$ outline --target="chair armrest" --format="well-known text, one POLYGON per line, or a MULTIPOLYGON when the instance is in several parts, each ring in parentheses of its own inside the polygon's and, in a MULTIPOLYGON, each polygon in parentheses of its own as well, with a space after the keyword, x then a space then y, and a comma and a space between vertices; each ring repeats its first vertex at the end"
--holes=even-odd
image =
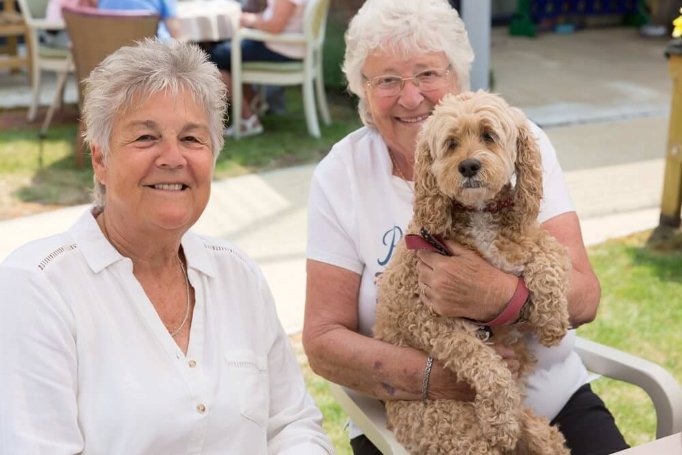
POLYGON ((66 27, 64 22, 58 21, 52 21, 45 19, 32 19, 26 22, 26 23, 29 28, 37 30, 65 30, 66 27))
POLYGON ((368 439, 385 455, 409 455, 409 452, 396 440, 395 436, 386 426, 387 424, 384 406, 379 400, 365 396, 351 390, 348 390, 332 382, 328 382, 330 388, 330 392, 349 417, 363 432, 368 439))
POLYGON ((240 27, 235 35, 240 39, 250 39, 258 41, 269 41, 287 43, 304 44, 308 43, 304 34, 298 33, 286 33, 274 34, 250 28, 240 27))
POLYGON ((655 407, 657 419, 657 426, 656 437, 659 438, 682 431, 682 390, 673 376, 659 365, 641 358, 589 340, 578 336, 576 340, 575 348, 588 370, 601 375, 636 385, 644 390, 650 397, 655 407))

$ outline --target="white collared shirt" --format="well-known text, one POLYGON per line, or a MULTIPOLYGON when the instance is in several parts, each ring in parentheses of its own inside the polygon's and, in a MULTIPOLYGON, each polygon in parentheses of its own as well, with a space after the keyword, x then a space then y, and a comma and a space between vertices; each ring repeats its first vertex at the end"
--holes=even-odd
POLYGON ((320 425, 322 416, 307 392, 288 340, 278 320, 269 289, 256 265, 230 243, 187 233, 182 240, 189 279, 195 291, 195 305, 187 355, 174 342, 132 272, 132 262, 118 253, 102 234, 91 213, 87 212, 65 233, 29 243, 12 253, 0 267, 0 453, 5 454, 295 454, 331 454, 331 446, 320 425))

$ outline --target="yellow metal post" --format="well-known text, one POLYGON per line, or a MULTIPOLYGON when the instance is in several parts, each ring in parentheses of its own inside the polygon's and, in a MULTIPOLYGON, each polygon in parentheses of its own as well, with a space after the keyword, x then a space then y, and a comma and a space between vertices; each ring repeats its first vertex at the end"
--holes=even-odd
POLYGON ((673 40, 666 50, 666 54, 669 58, 669 69, 673 82, 673 89, 671 110, 669 124, 667 149, 664 176, 662 200, 661 205, 660 225, 675 228, 680 227, 682 199, 682 42, 678 40, 673 40))

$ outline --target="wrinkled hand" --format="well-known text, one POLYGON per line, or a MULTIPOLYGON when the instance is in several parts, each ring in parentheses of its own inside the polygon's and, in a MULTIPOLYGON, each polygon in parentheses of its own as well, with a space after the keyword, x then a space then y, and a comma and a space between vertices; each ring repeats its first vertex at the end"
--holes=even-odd
POLYGON ((417 254, 419 261, 417 268, 422 295, 426 303, 438 314, 449 317, 465 317, 482 321, 489 321, 499 314, 513 294, 516 284, 516 277, 496 269, 474 251, 452 241, 445 241, 453 256, 445 256, 426 250, 419 250, 417 254))

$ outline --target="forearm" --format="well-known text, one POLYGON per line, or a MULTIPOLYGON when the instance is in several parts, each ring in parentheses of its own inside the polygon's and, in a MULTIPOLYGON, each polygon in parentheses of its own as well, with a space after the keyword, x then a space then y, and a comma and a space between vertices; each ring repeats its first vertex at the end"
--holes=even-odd
POLYGON ((276 33, 281 33, 284 28, 284 26, 277 21, 267 20, 263 19, 262 14, 256 14, 253 21, 249 27, 269 33, 278 34, 276 33))
MULTIPOLYGON (((320 262, 309 260, 307 264, 308 279, 307 283, 306 306, 303 334, 303 343, 311 368, 318 374, 331 381, 383 400, 399 399, 412 400, 421 399, 423 378, 428 354, 412 348, 397 346, 357 333, 358 297, 360 285, 360 276, 348 270, 320 262)), ((437 361, 433 363, 428 397, 435 398, 465 399, 471 396, 468 387, 459 384, 454 373, 444 369, 437 361)))
POLYGON ((240 20, 241 25, 247 27, 263 31, 269 33, 277 34, 283 32, 295 11, 295 5, 287 0, 278 0, 275 4, 273 13, 266 20, 263 16, 263 14, 243 13, 240 20))
POLYGON ((572 265, 569 277, 568 305, 570 325, 575 328, 583 324, 591 322, 596 316, 601 294, 600 283, 593 270, 583 242, 578 218, 575 212, 568 212, 546 221, 542 226, 563 245, 567 248, 572 265))
POLYGON ((169 32, 170 36, 178 40, 184 40, 182 29, 178 18, 165 18, 165 24, 169 32))
POLYGON ((597 310, 601 295, 601 289, 600 284, 590 269, 588 273, 572 268, 570 275, 570 284, 568 298, 569 320, 572 328, 576 328, 583 324, 591 322, 595 319, 597 310))
POLYGON ((312 369, 321 376, 333 382, 359 391, 367 395, 384 400, 404 399, 409 400, 419 399, 421 395, 422 379, 427 355, 415 349, 395 346, 376 339, 370 338, 342 327, 338 327, 323 334, 316 335, 304 334, 304 346, 312 369))

